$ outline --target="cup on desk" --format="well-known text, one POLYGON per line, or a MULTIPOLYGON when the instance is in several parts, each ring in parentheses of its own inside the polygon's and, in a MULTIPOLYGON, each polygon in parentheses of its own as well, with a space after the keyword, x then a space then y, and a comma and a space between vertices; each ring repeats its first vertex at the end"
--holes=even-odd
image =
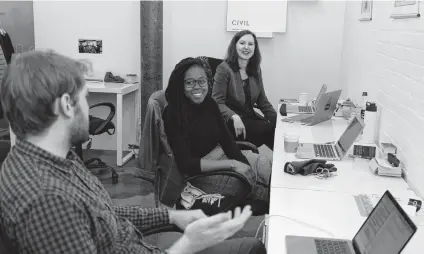
POLYGON ((295 133, 286 133, 284 136, 284 149, 286 153, 295 153, 297 150, 299 143, 299 134, 295 133))
POLYGON ((306 106, 308 102, 308 93, 300 93, 299 98, 299 104, 302 105, 306 106))

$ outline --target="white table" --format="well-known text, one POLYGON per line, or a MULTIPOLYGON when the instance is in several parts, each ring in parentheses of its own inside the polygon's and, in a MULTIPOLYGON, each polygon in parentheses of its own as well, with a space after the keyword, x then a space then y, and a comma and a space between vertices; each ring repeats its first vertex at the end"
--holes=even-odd
MULTIPOLYGON (((308 176, 296 175, 291 175, 284 172, 284 166, 286 162, 301 160, 296 158, 294 153, 285 153, 284 148, 284 133, 290 128, 290 123, 282 122, 282 116, 278 114, 275 136, 272 172, 271 187, 278 187, 298 189, 318 190, 331 191, 350 193, 375 192, 376 191, 381 192, 387 189, 393 192, 406 190, 410 189, 408 185, 402 178, 384 177, 373 174, 369 169, 367 160, 358 158, 353 159, 346 156, 342 161, 328 161, 337 167, 337 176, 327 179, 319 179, 313 175, 308 176)), ((339 117, 333 117, 331 120, 312 126, 297 125, 298 131, 300 135, 300 142, 314 142, 323 143, 337 141, 347 127, 347 121, 339 117)))
POLYGON ((117 166, 122 166, 132 158, 135 154, 131 150, 124 158, 123 153, 123 109, 123 100, 125 95, 132 93, 136 96, 139 89, 139 84, 133 84, 111 83, 99 83, 87 82, 88 89, 90 93, 116 94, 116 120, 117 150, 117 166))
MULTIPOLYGON (((313 236, 320 237, 333 238, 352 239, 367 217, 361 216, 355 202, 352 194, 319 191, 287 189, 283 188, 272 188, 271 193, 270 217, 268 218, 266 232, 267 254, 286 254, 285 236, 290 235, 313 236)), ((411 217, 419 229, 402 252, 402 254, 414 254, 421 253, 424 248, 424 221, 422 217, 411 217)), ((406 193, 400 193, 396 196, 402 199, 409 198, 416 198, 415 194, 406 193)))
MULTIPOLYGON (((129 152, 124 158, 123 153, 123 99, 125 95, 132 93, 136 93, 139 89, 139 84, 108 83, 100 82, 87 82, 88 89, 90 93, 116 94, 116 118, 117 152, 117 166, 121 166, 123 165, 134 156, 134 152, 129 152)), ((10 128, 11 138, 11 146, 15 145, 15 135, 10 128)))

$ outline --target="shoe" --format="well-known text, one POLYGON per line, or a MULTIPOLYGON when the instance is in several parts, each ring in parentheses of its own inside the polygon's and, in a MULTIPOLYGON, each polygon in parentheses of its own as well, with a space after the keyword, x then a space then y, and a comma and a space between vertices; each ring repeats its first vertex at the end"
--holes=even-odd
POLYGON ((110 72, 106 72, 104 79, 104 82, 115 83, 124 83, 124 79, 118 76, 112 76, 114 75, 110 72))

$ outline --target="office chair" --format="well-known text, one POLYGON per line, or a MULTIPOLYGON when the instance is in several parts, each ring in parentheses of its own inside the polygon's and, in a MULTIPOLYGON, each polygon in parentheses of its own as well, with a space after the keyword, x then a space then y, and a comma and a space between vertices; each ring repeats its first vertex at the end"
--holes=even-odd
MULTIPOLYGON (((116 111, 115 107, 112 103, 104 102, 90 106, 90 109, 101 106, 109 107, 110 111, 109 115, 106 119, 102 119, 91 115, 89 117, 89 133, 91 136, 100 135, 104 133, 107 133, 112 136, 115 132, 115 127, 112 121, 116 111)), ((84 161, 82 151, 82 143, 76 146, 76 152, 81 159, 84 163, 87 168, 91 171, 98 169, 102 169, 106 168, 110 170, 112 174, 112 183, 117 183, 119 176, 114 168, 109 166, 98 158, 92 158, 84 161)), ((91 149, 91 137, 86 149, 91 149)))

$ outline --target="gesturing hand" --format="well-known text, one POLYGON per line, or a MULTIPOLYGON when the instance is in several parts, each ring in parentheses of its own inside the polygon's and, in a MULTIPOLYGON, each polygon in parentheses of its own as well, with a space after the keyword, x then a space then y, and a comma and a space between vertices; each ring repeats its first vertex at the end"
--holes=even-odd
POLYGON ((183 235, 168 251, 171 254, 177 253, 182 254, 191 254, 213 246, 221 242, 235 234, 235 233, 241 229, 252 214, 250 206, 246 206, 241 213, 241 208, 236 208, 234 212, 234 216, 232 219, 232 213, 230 212, 218 214, 213 216, 197 220, 187 226, 183 235))
POLYGON ((185 230, 188 225, 193 222, 207 217, 202 210, 198 209, 199 210, 169 210, 169 215, 170 223, 173 224, 177 225, 180 229, 185 230))

